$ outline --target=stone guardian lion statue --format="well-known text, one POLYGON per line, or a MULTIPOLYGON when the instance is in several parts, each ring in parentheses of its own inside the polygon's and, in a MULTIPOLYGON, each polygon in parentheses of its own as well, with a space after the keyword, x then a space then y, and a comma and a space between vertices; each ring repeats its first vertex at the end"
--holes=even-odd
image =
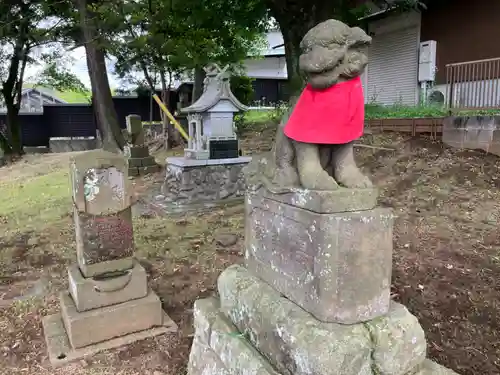
POLYGON ((331 19, 321 23, 308 31, 301 42, 300 68, 307 78, 307 85, 292 109, 283 118, 278 128, 274 147, 270 154, 251 164, 247 170, 247 180, 250 185, 264 185, 273 192, 288 191, 293 188, 300 188, 314 190, 336 190, 340 186, 347 188, 368 188, 372 186, 371 181, 359 169, 356 165, 353 152, 353 141, 362 135, 364 123, 364 100, 360 77, 368 62, 367 51, 372 39, 361 29, 357 27, 352 28, 339 21, 331 19))

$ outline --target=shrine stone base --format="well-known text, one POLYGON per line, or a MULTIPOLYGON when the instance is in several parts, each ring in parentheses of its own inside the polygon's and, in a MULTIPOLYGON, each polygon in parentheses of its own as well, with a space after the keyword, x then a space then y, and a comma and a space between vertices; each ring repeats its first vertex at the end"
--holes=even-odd
POLYGON ((349 325, 321 322, 282 295, 266 283, 251 274, 242 266, 231 266, 222 273, 217 283, 220 299, 210 298, 196 301, 194 308, 194 319, 195 333, 188 364, 188 375, 238 375, 242 374, 279 375, 456 375, 456 373, 426 359, 426 344, 424 333, 417 320, 404 306, 393 302, 387 314, 367 322, 349 325))
POLYGON ((251 161, 251 157, 242 157, 226 159, 218 159, 198 160, 181 157, 168 157, 166 161, 166 175, 161 190, 161 194, 153 199, 152 205, 167 212, 183 212, 193 210, 202 210, 218 206, 243 202, 245 193, 245 181, 242 169, 251 161))

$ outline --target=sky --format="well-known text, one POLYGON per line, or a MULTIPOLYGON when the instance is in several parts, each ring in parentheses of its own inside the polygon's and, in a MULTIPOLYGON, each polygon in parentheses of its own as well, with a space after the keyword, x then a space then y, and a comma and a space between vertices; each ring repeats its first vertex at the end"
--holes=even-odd
MULTIPOLYGON (((70 52, 71 57, 75 59, 75 64, 71 67, 71 71, 84 83, 84 85, 90 88, 90 79, 88 73, 86 61, 85 49, 84 47, 80 47, 70 52)), ((106 62, 108 73, 108 80, 109 78, 111 88, 115 89, 119 87, 119 80, 116 76, 113 71, 113 67, 114 65, 112 61, 107 60, 106 62)))
MULTIPOLYGON (((86 87, 90 89, 90 79, 88 73, 85 52, 85 47, 80 47, 76 49, 68 52, 68 62, 66 65, 72 73, 76 75, 86 87)), ((119 78, 115 75, 113 70, 114 62, 107 59, 108 78, 112 89, 118 88, 121 86, 119 78)), ((44 66, 32 65, 27 67, 25 77, 25 82, 35 81, 38 73, 42 70, 44 66)))
MULTIPOLYGON (((88 73, 85 52, 85 47, 80 47, 67 52, 68 62, 66 63, 66 67, 79 78, 82 83, 90 90, 90 79, 88 73)), ((268 47, 262 53, 267 54, 284 52, 284 47, 273 49, 272 47, 283 44, 283 39, 281 33, 278 31, 274 31, 266 34, 268 47)), ((114 72, 114 60, 106 59, 106 63, 108 72, 108 78, 110 83, 111 89, 126 88, 132 88, 132 86, 121 80, 118 77, 114 72)), ((45 67, 36 65, 32 65, 27 67, 25 75, 25 82, 34 83, 37 79, 37 74, 45 67)), ((142 74, 134 74, 138 80, 143 78, 142 74)), ((175 81, 174 85, 180 83, 175 81)))

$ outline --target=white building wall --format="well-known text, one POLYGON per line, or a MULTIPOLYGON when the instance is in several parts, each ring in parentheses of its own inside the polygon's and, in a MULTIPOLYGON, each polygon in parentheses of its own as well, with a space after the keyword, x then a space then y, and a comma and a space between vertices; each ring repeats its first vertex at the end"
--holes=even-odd
MULTIPOLYGON (((500 107, 500 79, 495 79, 493 80, 487 80, 457 83, 453 83, 453 101, 452 106, 455 107, 483 108, 494 107, 500 107)), ((445 84, 440 84, 432 87, 428 92, 439 91, 444 95, 446 105, 449 105, 450 86, 445 84)))
POLYGON ((270 57, 264 57, 253 59, 248 59, 244 61, 244 65, 246 72, 247 76, 252 78, 271 79, 287 79, 287 75, 286 60, 284 56, 274 56, 270 57))

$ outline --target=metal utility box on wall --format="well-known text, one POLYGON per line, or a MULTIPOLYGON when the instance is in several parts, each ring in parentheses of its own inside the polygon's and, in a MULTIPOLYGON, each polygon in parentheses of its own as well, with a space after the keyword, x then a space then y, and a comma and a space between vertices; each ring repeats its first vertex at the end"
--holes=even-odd
POLYGON ((419 56, 418 82, 431 82, 435 80, 436 68, 436 58, 437 42, 433 40, 420 42, 419 56))

